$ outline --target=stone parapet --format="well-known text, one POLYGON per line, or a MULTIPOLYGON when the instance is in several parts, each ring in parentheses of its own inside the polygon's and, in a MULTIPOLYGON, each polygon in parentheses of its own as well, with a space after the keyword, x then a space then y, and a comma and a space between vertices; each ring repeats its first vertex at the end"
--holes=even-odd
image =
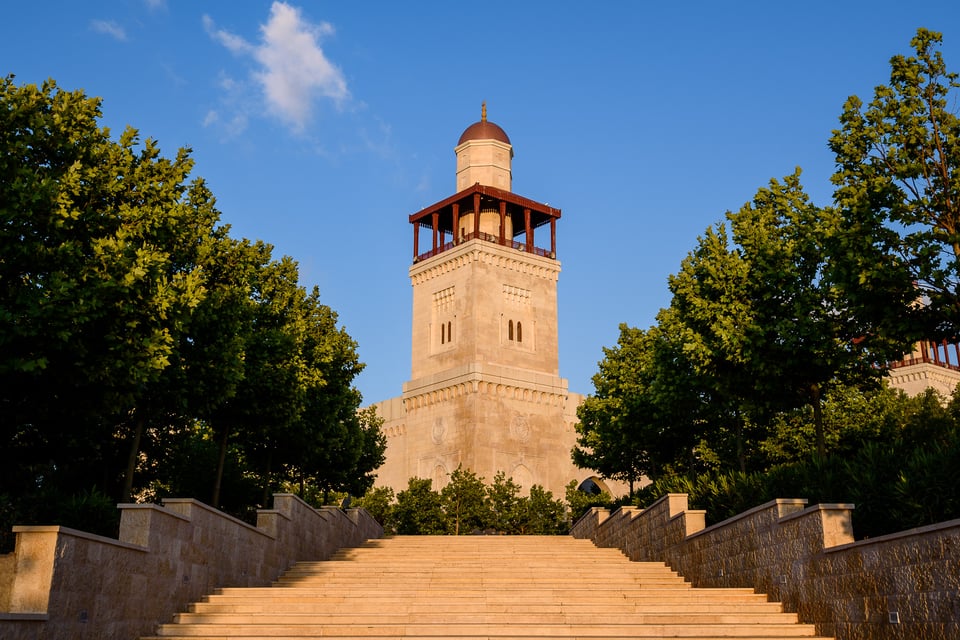
POLYGON ((598 507, 588 511, 573 527, 572 536, 591 539, 599 546, 620 548, 632 561, 664 561, 697 587, 750 587, 782 602, 786 611, 797 612, 801 622, 816 624, 818 633, 843 640, 880 640, 918 638, 942 640, 960 638, 960 520, 855 542, 851 522, 852 504, 820 504, 805 508, 806 500, 774 500, 711 527, 704 527, 704 512, 687 509, 687 494, 668 494, 646 509, 624 508, 611 513, 598 507))
POLYGON ((298 560, 326 560, 339 548, 360 545, 365 539, 382 537, 382 528, 364 511, 325 507, 317 510, 290 494, 274 494, 274 509, 259 511, 256 528, 192 499, 170 499, 162 506, 150 504, 119 504, 122 513, 118 540, 56 526, 17 526, 15 552, 0 557, 0 638, 7 640, 86 638, 128 640, 151 632, 158 624, 166 622, 187 604, 223 586, 266 586, 298 560))

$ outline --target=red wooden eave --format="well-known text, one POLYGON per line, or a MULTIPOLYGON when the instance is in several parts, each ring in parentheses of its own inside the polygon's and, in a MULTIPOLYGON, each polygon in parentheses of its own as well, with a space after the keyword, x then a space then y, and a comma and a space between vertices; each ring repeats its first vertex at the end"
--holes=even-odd
POLYGON ((507 191, 478 183, 409 216, 409 222, 414 225, 414 261, 435 255, 457 244, 456 232, 460 217, 465 213, 489 210, 500 213, 500 234, 491 236, 480 232, 480 215, 474 216, 474 229, 461 239, 481 238, 528 252, 552 258, 556 257, 556 222, 561 216, 560 210, 507 191), (546 224, 550 226, 550 249, 542 249, 534 245, 534 229, 546 224), (418 230, 422 225, 432 230, 432 248, 424 254, 420 253, 418 230), (525 234, 525 243, 519 245, 504 235, 506 217, 511 219, 514 237, 525 234), (447 243, 446 236, 451 236, 451 241, 447 243))

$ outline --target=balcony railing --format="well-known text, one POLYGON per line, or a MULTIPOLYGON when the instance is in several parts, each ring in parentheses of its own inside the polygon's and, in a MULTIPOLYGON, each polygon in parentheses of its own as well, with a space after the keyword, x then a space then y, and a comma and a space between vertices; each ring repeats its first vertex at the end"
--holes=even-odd
MULTIPOLYGON (((501 243, 500 238, 496 235, 483 232, 472 232, 467 234, 462 235, 459 242, 450 241, 442 244, 435 249, 420 254, 415 258, 415 262, 425 260, 451 249, 458 245, 474 239, 478 239, 498 245, 510 247, 519 251, 528 252, 528 248, 525 243, 513 241, 512 239, 506 239, 501 243)), ((539 256, 551 259, 556 259, 550 250, 535 246, 531 246, 529 252, 539 256)))

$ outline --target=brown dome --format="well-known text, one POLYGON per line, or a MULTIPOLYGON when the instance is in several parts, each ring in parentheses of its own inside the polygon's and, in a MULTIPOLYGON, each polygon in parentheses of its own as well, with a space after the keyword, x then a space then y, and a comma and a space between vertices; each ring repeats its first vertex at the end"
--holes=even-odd
POLYGON ((469 126, 462 134, 458 142, 458 146, 469 140, 482 140, 493 139, 507 144, 511 144, 507 135, 501 127, 487 120, 482 120, 469 126))
POLYGON ((469 126, 463 133, 458 141, 457 146, 469 140, 496 140, 507 144, 511 144, 507 135, 501 127, 487 120, 486 109, 486 103, 482 102, 481 121, 475 123, 469 126))

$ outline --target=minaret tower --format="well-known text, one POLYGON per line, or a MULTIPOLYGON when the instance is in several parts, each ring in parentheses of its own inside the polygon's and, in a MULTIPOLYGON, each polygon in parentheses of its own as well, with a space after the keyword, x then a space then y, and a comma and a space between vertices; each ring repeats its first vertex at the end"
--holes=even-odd
POLYGON ((462 464, 490 482, 499 471, 527 488, 538 483, 562 497, 564 485, 579 474, 570 461, 575 405, 558 370, 557 286, 560 269, 556 247, 556 226, 562 211, 512 193, 513 146, 503 129, 487 119, 485 103, 479 121, 466 128, 455 147, 457 193, 409 216, 413 229, 413 262, 409 270, 413 293, 411 380, 404 384, 402 397, 404 424, 390 432, 403 438, 388 441, 387 463, 379 475, 390 485, 404 487, 408 477, 433 478, 435 489, 447 482, 447 475, 462 464))

